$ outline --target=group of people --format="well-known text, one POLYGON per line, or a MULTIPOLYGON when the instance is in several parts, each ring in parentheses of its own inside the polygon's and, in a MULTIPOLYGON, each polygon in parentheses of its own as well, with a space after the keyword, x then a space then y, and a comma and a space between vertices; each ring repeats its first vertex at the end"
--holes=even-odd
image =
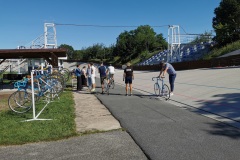
POLYGON ((96 68, 93 63, 88 63, 87 69, 86 66, 83 66, 81 70, 80 65, 81 64, 78 64, 75 70, 75 74, 77 78, 77 91, 82 90, 82 88, 88 86, 88 87, 91 91, 95 91, 96 86, 95 82, 96 72, 96 68))
MULTIPOLYGON (((82 69, 80 69, 80 65, 77 65, 77 67, 75 71, 75 73, 77 77, 77 90, 81 90, 83 85, 84 86, 88 86, 89 90, 93 92, 95 91, 96 85, 95 79, 96 75, 96 68, 93 63, 89 63, 87 69, 84 65, 82 69)), ((160 72, 158 77, 164 78, 167 72, 169 76, 170 90, 170 96, 173 96, 175 77, 176 79, 176 72, 173 66, 169 63, 163 62, 164 61, 160 62, 160 72)), ((104 93, 104 80, 106 79, 109 84, 109 79, 112 78, 114 82, 114 75, 115 71, 114 67, 110 64, 108 68, 104 66, 103 61, 98 69, 98 71, 100 75, 100 82, 102 90, 102 93, 104 93)), ((130 63, 126 63, 128 64, 124 70, 123 77, 123 81, 125 81, 125 85, 126 96, 130 95, 131 97, 132 95, 132 82, 134 79, 133 69, 130 63), (129 95, 128 93, 129 90, 129 95)))
MULTIPOLYGON (((78 64, 76 69, 75 70, 75 74, 77 78, 77 91, 82 90, 83 85, 84 86, 88 86, 88 89, 92 92, 94 92, 96 87, 96 68, 93 63, 88 63, 88 67, 84 66, 83 67, 81 70, 80 65, 81 64, 78 64)), ((99 68, 98 67, 98 71, 100 74, 100 81, 102 85, 102 92, 103 94, 104 84, 103 86, 104 79, 114 78, 115 68, 110 64, 108 68, 106 68, 102 62, 99 68), (108 75, 109 77, 106 76, 108 75)))

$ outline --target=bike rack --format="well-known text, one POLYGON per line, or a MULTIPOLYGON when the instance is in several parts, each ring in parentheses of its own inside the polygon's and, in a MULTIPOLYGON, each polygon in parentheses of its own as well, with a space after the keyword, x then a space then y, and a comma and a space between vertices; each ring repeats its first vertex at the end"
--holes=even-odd
POLYGON ((33 81, 34 83, 33 75, 35 71, 36 70, 32 70, 31 73, 31 82, 32 96, 32 102, 33 114, 33 118, 28 120, 24 120, 27 121, 42 120, 53 120, 51 119, 40 119, 38 118, 40 115, 50 102, 47 102, 47 103, 37 115, 36 116, 35 104, 34 89, 34 85, 33 81))

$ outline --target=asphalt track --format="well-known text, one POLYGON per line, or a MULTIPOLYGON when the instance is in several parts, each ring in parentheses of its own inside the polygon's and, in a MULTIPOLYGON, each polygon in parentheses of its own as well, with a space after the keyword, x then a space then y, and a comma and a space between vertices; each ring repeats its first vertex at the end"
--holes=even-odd
POLYGON ((176 88, 174 94, 170 101, 165 101, 154 97, 152 89, 153 83, 150 79, 160 73, 158 72, 135 72, 135 79, 133 83, 135 91, 133 96, 125 96, 125 92, 122 79, 122 72, 120 69, 115 75, 115 81, 120 85, 110 91, 110 96, 106 95, 96 94, 99 99, 119 121, 122 127, 126 129, 143 151, 149 159, 158 160, 158 159, 181 160, 191 159, 198 160, 206 159, 211 160, 238 160, 240 156, 240 130, 238 130, 240 114, 239 110, 240 104, 239 88, 240 80, 239 68, 221 68, 216 69, 205 69, 184 71, 178 72, 176 80, 176 88))

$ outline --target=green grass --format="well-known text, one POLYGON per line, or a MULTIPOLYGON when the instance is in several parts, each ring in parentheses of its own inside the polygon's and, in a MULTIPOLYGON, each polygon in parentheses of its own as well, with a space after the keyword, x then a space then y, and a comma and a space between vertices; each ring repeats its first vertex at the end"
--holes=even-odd
POLYGON ((240 41, 236 41, 236 42, 229 44, 220 48, 216 48, 209 52, 210 53, 205 56, 202 58, 207 60, 209 59, 221 56, 222 55, 229 53, 236 50, 240 49, 240 41))
MULTIPOLYGON (((9 110, 7 111, 2 111, 0 114, 0 119, 1 123, 0 128, 0 145, 8 145, 23 144, 31 142, 48 141, 57 140, 77 135, 76 131, 75 120, 74 122, 75 117, 75 113, 73 95, 71 90, 61 93, 60 99, 50 103, 48 105, 39 117, 43 119, 53 119, 49 120, 42 121, 38 120, 26 122, 23 121, 33 118, 32 109, 28 113, 20 114, 16 114, 9 110)), ((35 104, 37 109, 36 114, 41 110, 46 103, 42 101, 40 101, 35 104)))

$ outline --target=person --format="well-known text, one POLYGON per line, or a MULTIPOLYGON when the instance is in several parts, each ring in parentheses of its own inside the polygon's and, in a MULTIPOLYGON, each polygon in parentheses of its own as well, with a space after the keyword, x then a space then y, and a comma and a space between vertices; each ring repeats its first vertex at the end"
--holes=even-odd
POLYGON ((87 78, 88 88, 90 91, 92 88, 92 83, 91 76, 92 72, 91 65, 89 62, 88 65, 86 73, 87 78))
POLYGON ((104 81, 107 77, 106 74, 107 70, 105 66, 104 67, 103 62, 101 62, 99 69, 98 67, 98 71, 100 74, 100 82, 102 89, 102 95, 104 92, 104 81))
POLYGON ((86 77, 86 66, 83 66, 82 71, 81 69, 81 74, 82 86, 86 87, 87 86, 86 77))
POLYGON ((124 70, 124 77, 126 86, 125 90, 126 88, 126 96, 128 96, 128 85, 130 89, 130 96, 132 96, 132 81, 134 78, 133 70, 130 63, 128 61, 127 66, 124 70))
POLYGON ((92 87, 91 92, 94 92, 96 87, 95 76, 96 78, 96 69, 93 63, 92 62, 90 63, 91 67, 91 75, 92 87))
POLYGON ((76 69, 75 70, 75 74, 77 78, 77 89, 79 92, 82 88, 82 84, 81 75, 80 64, 78 64, 76 69))
POLYGON ((161 61, 160 64, 161 69, 160 72, 159 77, 164 78, 166 74, 166 71, 169 75, 170 91, 170 96, 173 96, 174 87, 174 83, 176 78, 176 72, 173 66, 169 63, 167 63, 163 61, 161 61))
POLYGON ((114 82, 114 76, 115 70, 114 66, 113 66, 110 64, 107 70, 108 78, 108 82, 109 84, 109 79, 112 78, 114 82))

